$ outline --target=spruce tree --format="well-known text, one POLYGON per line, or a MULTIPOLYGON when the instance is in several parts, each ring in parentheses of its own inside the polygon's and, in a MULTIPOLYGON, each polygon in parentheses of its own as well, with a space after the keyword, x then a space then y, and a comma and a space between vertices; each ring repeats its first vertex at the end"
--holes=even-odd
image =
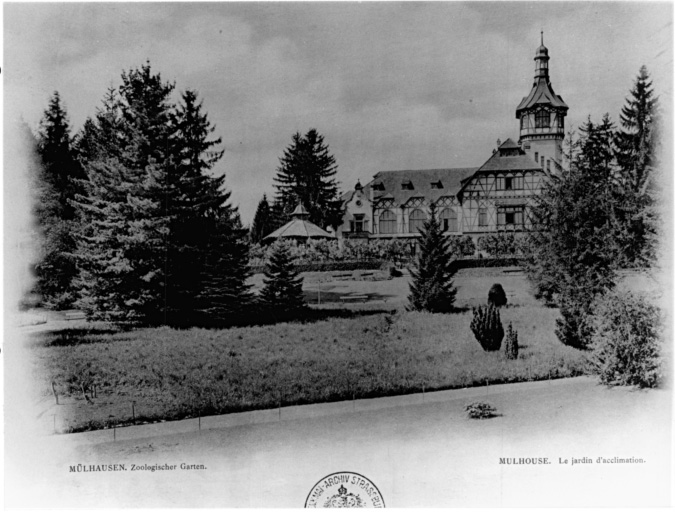
POLYGON ((168 173, 176 163, 170 152, 171 122, 171 104, 169 100, 174 86, 163 82, 159 74, 154 74, 147 63, 139 69, 123 73, 121 85, 116 96, 109 95, 103 109, 97 116, 97 120, 87 124, 87 139, 81 141, 80 147, 88 149, 83 159, 89 180, 86 184, 86 193, 79 197, 79 208, 85 220, 83 230, 79 237, 79 256, 82 296, 79 304, 91 317, 117 321, 138 321, 146 323, 160 323, 165 320, 166 252, 169 227, 165 204, 168 173))
POLYGON ((624 266, 638 266, 649 265, 655 262, 659 216, 657 204, 658 185, 656 171, 657 166, 658 128, 658 101, 654 94, 646 67, 642 65, 641 69, 620 116, 621 128, 616 134, 615 141, 617 149, 616 155, 620 173, 621 187, 617 192, 617 213, 621 229, 617 235, 619 242, 625 247, 623 262, 624 266))
POLYGON ((72 307, 76 298, 76 292, 74 281, 78 273, 74 255, 76 244, 74 233, 78 226, 75 209, 71 203, 82 188, 80 184, 84 177, 84 173, 74 154, 67 113, 62 105, 59 93, 55 91, 41 121, 37 139, 37 151, 40 157, 41 169, 36 186, 35 210, 37 223, 42 236, 42 244, 40 258, 35 267, 36 282, 35 292, 39 294, 44 305, 54 308, 61 309, 72 307))
POLYGON ((615 141, 618 149, 617 158, 622 174, 626 188, 636 193, 643 191, 648 180, 654 159, 654 150, 656 142, 656 122, 658 111, 658 100, 654 94, 649 74, 646 67, 642 66, 631 90, 625 104, 622 108, 620 118, 621 129, 617 132, 615 141))
POLYGON ((175 115, 175 146, 178 156, 178 164, 169 177, 168 210, 170 217, 170 234, 168 247, 167 290, 167 323, 198 324, 222 324, 232 320, 233 315, 240 313, 250 302, 249 286, 245 284, 249 274, 247 233, 242 227, 237 211, 229 205, 230 193, 224 189, 224 175, 213 177, 208 173, 222 156, 224 151, 214 149, 221 144, 221 138, 209 139, 214 130, 194 91, 187 90, 182 96, 182 102, 175 115))
POLYGON ((453 282, 454 271, 452 263, 453 259, 448 238, 444 236, 439 222, 436 215, 436 206, 432 203, 430 207, 430 216, 420 231, 421 235, 419 239, 419 254, 415 267, 410 270, 412 279, 410 284, 409 309, 418 311, 441 312, 450 312, 453 308, 456 292, 453 282))
POLYGON ((284 240, 275 243, 269 262, 265 270, 264 286, 260 293, 259 299, 261 305, 266 312, 276 316, 296 312, 304 307, 304 301, 302 289, 303 280, 295 270, 292 260, 289 246, 284 240))
POLYGON ((250 235, 251 241, 254 243, 261 243, 266 236, 273 231, 272 227, 273 227, 272 211, 268 202, 265 194, 264 194, 257 207, 251 228, 250 235))
POLYGON ((614 286, 616 279, 616 268, 622 248, 616 243, 615 188, 615 167, 612 142, 613 125, 606 115, 599 125, 589 119, 581 128, 580 151, 569 170, 563 171, 559 178, 547 181, 530 212, 534 228, 529 232, 531 253, 527 268, 529 277, 539 289, 539 293, 547 295, 560 305, 562 318, 557 321, 557 334, 562 343, 582 348, 589 343, 588 319, 594 299, 614 286))
POLYGON ((165 82, 146 65, 122 75, 122 84, 117 91, 109 91, 95 119, 87 121, 78 146, 90 176, 86 193, 81 196, 78 206, 88 220, 79 239, 83 294, 80 303, 92 318, 180 326, 221 323, 248 304, 250 297, 248 291, 247 240, 236 210, 229 205, 230 193, 224 189, 224 176, 214 177, 209 172, 222 156, 219 138, 212 139, 213 128, 194 91, 183 92, 179 106, 169 101, 174 85, 165 82))
POLYGON ((339 226, 342 218, 342 204, 339 197, 338 185, 335 179, 337 168, 334 156, 330 154, 328 145, 324 142, 324 138, 314 129, 310 129, 304 137, 297 133, 292 136, 292 143, 285 151, 274 179, 277 192, 275 204, 281 214, 280 222, 287 221, 291 213, 300 202, 307 209, 310 221, 323 228, 339 226))

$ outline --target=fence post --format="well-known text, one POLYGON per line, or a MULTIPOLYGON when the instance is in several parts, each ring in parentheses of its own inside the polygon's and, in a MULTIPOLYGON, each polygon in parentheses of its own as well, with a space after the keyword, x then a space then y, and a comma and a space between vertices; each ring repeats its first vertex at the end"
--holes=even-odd
POLYGON ((52 385, 52 389, 55 399, 56 406, 57 405, 59 405, 58 396, 56 389, 55 383, 53 380, 51 384, 52 385))
POLYGON ((135 401, 132 401, 132 421, 136 422, 135 421, 135 401))

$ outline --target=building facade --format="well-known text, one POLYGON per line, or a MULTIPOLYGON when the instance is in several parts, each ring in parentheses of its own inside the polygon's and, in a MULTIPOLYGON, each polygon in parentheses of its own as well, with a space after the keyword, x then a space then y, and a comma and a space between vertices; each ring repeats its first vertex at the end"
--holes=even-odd
POLYGON ((564 137, 564 121, 568 108, 560 96, 554 93, 549 79, 548 50, 543 44, 543 33, 542 42, 535 55, 535 75, 532 89, 516 108, 516 117, 519 122, 520 137, 517 143, 509 139, 502 143, 498 140, 498 147, 481 167, 416 170, 385 171, 377 173, 364 187, 359 181, 354 189, 343 195, 345 210, 343 221, 337 232, 338 237, 349 239, 415 238, 419 236, 419 230, 428 218, 431 204, 435 204, 443 230, 449 235, 469 235, 477 240, 480 236, 504 231, 521 232, 529 227, 528 209, 541 190, 544 179, 561 171, 562 166, 562 144, 564 137))

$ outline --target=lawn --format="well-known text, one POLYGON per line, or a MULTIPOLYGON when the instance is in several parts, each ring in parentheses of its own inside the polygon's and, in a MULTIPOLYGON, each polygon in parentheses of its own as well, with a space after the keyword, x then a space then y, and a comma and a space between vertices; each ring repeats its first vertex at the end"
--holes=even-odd
POLYGON ((565 377, 586 373, 585 354, 560 344, 554 333, 557 310, 540 306, 530 295, 523 275, 506 274, 478 275, 473 269, 458 279, 458 305, 465 309, 449 315, 406 312, 399 306, 407 289, 406 279, 379 281, 392 294, 390 312, 383 312, 388 303, 378 302, 346 306, 364 310, 349 317, 329 317, 311 322, 242 327, 220 330, 155 328, 121 332, 99 325, 62 331, 33 334, 30 343, 35 356, 33 370, 45 397, 51 394, 53 381, 62 404, 55 409, 59 431, 76 431, 137 422, 165 420, 298 404, 380 396, 508 382, 565 377), (502 310, 502 323, 518 329, 521 351, 518 361, 507 361, 502 353, 484 353, 470 330, 471 312, 467 305, 485 302, 484 296, 492 282, 501 282, 509 293, 510 306, 502 310), (83 384, 89 401, 81 393, 83 384))

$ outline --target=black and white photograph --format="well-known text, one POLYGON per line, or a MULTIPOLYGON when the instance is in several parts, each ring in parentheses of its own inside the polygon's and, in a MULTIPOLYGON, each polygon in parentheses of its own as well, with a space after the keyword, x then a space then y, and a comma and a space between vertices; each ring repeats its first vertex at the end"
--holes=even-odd
POLYGON ((255 2, 4 2, 2 8, 3 323, 2 362, 4 509, 101 508, 673 508, 673 2, 606 1, 255 2))

